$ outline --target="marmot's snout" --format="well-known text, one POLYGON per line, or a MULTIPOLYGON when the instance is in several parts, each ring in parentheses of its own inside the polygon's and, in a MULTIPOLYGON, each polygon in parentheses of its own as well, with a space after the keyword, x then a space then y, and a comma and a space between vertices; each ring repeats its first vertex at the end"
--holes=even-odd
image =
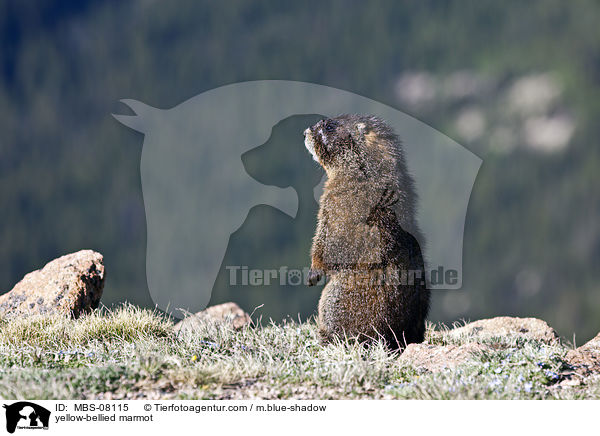
POLYGON ((311 128, 307 128, 304 132, 304 140, 305 146, 312 156, 315 161, 319 162, 318 157, 315 150, 315 145, 311 128))
POLYGON ((325 167, 335 166, 339 157, 349 150, 355 149, 355 144, 351 134, 347 127, 337 119, 325 118, 304 131, 305 145, 315 160, 325 167))

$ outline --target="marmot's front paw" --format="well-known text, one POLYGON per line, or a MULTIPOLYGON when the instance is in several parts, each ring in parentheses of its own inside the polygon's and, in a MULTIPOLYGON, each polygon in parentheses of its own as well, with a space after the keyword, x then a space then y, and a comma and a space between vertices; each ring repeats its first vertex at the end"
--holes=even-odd
POLYGON ((308 276, 308 286, 313 286, 317 284, 321 279, 323 274, 323 270, 310 269, 308 276))
POLYGON ((373 225, 387 216, 394 213, 392 208, 399 200, 397 193, 393 191, 388 188, 385 188, 382 195, 378 201, 371 209, 366 221, 368 225, 373 225))

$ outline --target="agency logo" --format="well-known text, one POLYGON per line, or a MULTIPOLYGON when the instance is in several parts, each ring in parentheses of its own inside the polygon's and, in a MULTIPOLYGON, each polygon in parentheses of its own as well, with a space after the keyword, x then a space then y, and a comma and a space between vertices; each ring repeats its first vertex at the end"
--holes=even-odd
POLYGON ((8 405, 4 405, 6 417, 6 430, 10 433, 14 433, 16 429, 48 429, 51 412, 43 407, 31 402, 22 401, 8 405))
MULTIPOLYGON (((412 176, 418 200, 417 220, 423 240, 418 241, 424 253, 426 269, 432 289, 459 289, 462 285, 462 251, 465 216, 472 188, 482 160, 442 133, 410 116, 376 101, 342 90, 310 83, 274 80, 237 83, 204 92, 170 109, 158 109, 134 100, 122 100, 135 114, 113 116, 121 123, 144 135, 140 169, 147 225, 146 267, 148 287, 152 298, 159 308, 167 311, 182 308, 194 312, 207 307, 216 283, 227 282, 232 268, 249 264, 252 270, 272 270, 285 266, 300 270, 309 263, 309 245, 316 223, 315 209, 327 178, 304 148, 303 131, 320 119, 346 113, 374 115, 384 120, 399 136, 403 144, 408 172, 412 176), (298 253, 301 243, 307 245, 292 259, 277 258, 292 236, 302 235, 293 241, 298 253), (243 258, 233 262, 228 257, 233 248, 243 258), (254 236, 238 244, 240 231, 254 236), (266 214, 252 213, 258 207, 270 207, 266 214), (305 265, 296 264, 298 258, 307 260, 305 265), (293 179, 293 174, 301 174, 302 180, 293 179), (253 165, 258 177, 248 169, 253 165), (300 223, 311 223, 306 229, 300 223)), ((298 313, 292 298, 282 298, 281 305, 289 304, 289 313, 298 313)))

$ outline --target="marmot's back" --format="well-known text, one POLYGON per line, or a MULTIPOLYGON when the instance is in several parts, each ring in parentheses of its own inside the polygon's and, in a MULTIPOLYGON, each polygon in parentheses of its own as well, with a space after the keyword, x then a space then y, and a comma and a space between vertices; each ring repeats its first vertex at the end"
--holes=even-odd
POLYGON ((416 197, 411 178, 407 171, 400 141, 390 128, 378 118, 353 115, 345 115, 336 118, 323 120, 305 131, 306 147, 327 172, 328 180, 321 198, 317 229, 313 242, 311 276, 309 281, 314 284, 324 272, 331 278, 323 291, 319 306, 319 320, 321 333, 325 341, 337 336, 369 338, 383 337, 393 347, 423 340, 425 318, 429 304, 429 292, 426 287, 423 259, 418 240, 422 240, 415 218, 416 197))

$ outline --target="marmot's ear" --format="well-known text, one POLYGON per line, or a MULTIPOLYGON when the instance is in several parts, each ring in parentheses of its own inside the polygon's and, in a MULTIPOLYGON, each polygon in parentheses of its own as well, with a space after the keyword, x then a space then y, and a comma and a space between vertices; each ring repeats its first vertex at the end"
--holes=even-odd
POLYGON ((358 123, 356 127, 359 132, 359 133, 364 134, 366 130, 366 124, 364 123, 358 123))

